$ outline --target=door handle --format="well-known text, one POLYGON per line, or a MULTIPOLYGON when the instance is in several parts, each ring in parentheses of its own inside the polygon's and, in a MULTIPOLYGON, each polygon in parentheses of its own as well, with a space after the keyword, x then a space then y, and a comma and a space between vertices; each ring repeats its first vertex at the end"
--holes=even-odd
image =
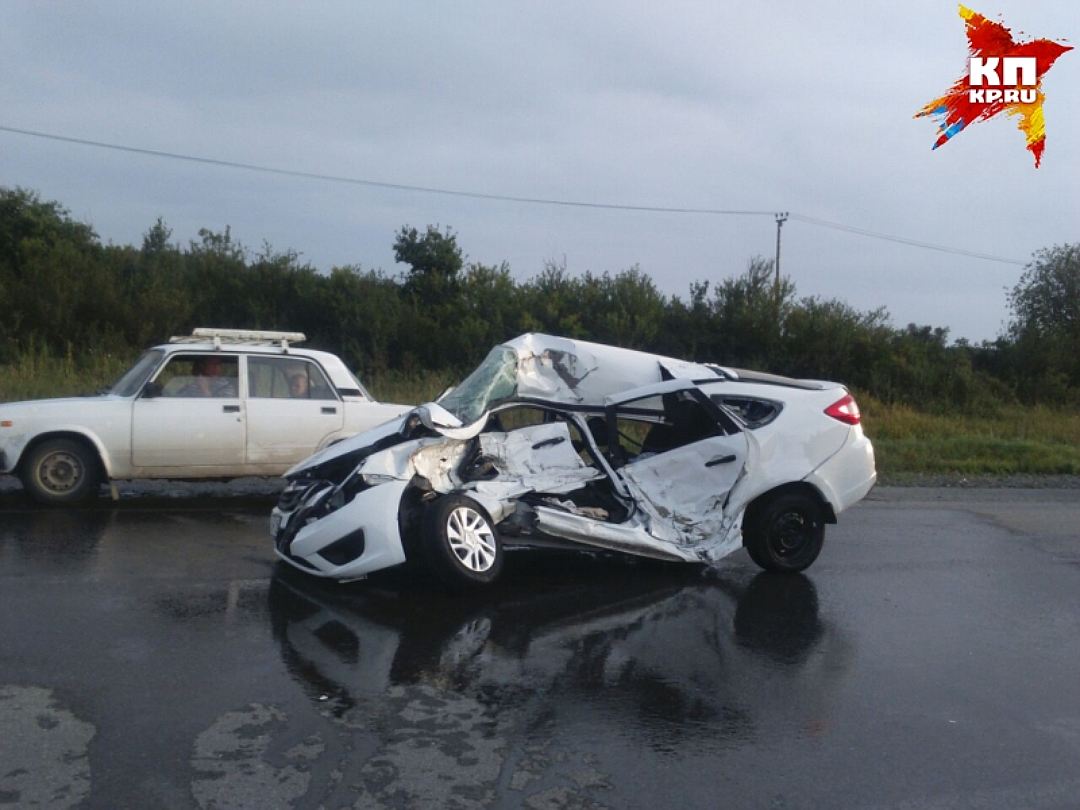
POLYGON ((223 413, 240 413, 240 405, 223 405, 223 413))
POLYGON ((705 467, 711 467, 723 464, 734 462, 737 458, 735 454, 729 454, 731 455, 722 456, 714 458, 705 463, 705 467))
POLYGON ((565 437, 554 437, 538 442, 532 445, 532 450, 537 450, 545 447, 557 445, 565 441, 565 437))
POLYGON ((336 407, 321 407, 321 413, 331 415, 338 413, 336 407))

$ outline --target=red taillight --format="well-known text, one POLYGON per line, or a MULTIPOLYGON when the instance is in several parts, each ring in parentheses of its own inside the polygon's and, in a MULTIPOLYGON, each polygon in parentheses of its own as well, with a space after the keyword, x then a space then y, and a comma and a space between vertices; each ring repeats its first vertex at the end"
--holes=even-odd
POLYGON ((854 398, 849 393, 842 398, 825 409, 824 413, 833 418, 850 425, 855 425, 859 424, 861 420, 861 416, 859 408, 854 398))

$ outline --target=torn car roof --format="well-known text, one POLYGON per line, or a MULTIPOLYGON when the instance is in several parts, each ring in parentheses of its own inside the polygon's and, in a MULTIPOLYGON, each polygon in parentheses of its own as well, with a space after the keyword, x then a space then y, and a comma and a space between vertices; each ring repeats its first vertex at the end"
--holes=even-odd
POLYGON ((513 349, 517 356, 517 397, 541 399, 558 402, 602 406, 606 398, 616 393, 674 379, 738 378, 735 373, 717 366, 701 364, 634 350, 530 332, 503 344, 503 348, 513 349))

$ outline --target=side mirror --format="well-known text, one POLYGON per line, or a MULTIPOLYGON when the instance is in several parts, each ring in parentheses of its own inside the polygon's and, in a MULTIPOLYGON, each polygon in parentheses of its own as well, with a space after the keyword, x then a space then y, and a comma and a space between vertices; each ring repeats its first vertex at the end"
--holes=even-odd
POLYGON ((163 389, 162 385, 159 383, 151 381, 146 383, 142 391, 142 397, 147 399, 154 398, 161 396, 163 389))

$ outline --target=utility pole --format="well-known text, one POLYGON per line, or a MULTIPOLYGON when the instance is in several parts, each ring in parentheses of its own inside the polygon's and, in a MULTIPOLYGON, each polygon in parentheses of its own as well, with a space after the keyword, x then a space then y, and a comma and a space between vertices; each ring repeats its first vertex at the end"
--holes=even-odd
POLYGON ((790 212, 777 212, 775 216, 777 227, 776 242, 775 265, 775 272, 774 293, 778 309, 780 302, 780 263, 781 241, 781 229, 783 224, 788 218, 790 212))

